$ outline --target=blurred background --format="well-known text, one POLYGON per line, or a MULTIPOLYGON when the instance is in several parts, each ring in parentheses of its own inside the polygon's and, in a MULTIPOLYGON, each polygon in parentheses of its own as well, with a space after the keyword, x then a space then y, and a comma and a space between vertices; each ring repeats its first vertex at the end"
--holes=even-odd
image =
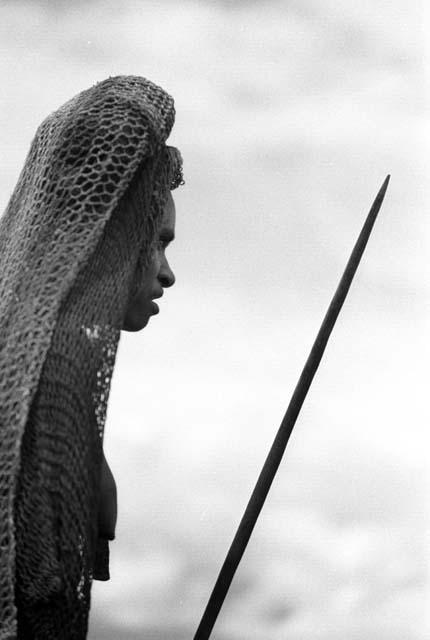
POLYGON ((0 1, 1 56, 0 205, 5 208, 38 125, 45 116, 80 91, 111 75, 132 74, 147 76, 175 97, 177 118, 169 143, 181 148, 186 185, 173 192, 177 211, 176 239, 167 254, 178 281, 162 300, 160 312, 141 333, 122 333, 112 385, 104 448, 119 489, 116 540, 111 543, 111 581, 93 583, 89 640, 184 640, 192 637, 311 346, 367 212, 386 174, 392 179, 369 244, 267 500, 211 637, 217 640, 419 640, 429 637, 430 568, 428 334, 430 313, 428 147, 425 28, 428 24, 424 2, 395 0, 175 1, 0 1))

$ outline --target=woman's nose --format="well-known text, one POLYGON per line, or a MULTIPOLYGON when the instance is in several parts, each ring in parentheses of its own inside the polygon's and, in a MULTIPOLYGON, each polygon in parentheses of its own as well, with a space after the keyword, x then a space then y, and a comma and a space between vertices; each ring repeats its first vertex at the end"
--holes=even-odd
POLYGON ((164 288, 172 286, 175 282, 175 276, 169 265, 167 261, 165 261, 161 268, 159 273, 158 278, 161 284, 164 288))

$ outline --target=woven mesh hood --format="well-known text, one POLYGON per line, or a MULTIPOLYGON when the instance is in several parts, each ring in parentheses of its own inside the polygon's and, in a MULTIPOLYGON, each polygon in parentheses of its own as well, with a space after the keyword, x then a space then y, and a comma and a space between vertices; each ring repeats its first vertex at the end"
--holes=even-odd
POLYGON ((108 79, 81 93, 50 115, 39 127, 7 208, 0 221, 0 502, 0 640, 19 638, 80 640, 86 638, 97 541, 97 515, 103 435, 111 379, 125 310, 149 261, 154 237, 159 227, 168 191, 182 184, 180 152, 165 144, 175 120, 173 99, 159 87, 142 77, 121 76, 108 79), (140 212, 131 212, 124 201, 132 188, 142 204, 140 212))

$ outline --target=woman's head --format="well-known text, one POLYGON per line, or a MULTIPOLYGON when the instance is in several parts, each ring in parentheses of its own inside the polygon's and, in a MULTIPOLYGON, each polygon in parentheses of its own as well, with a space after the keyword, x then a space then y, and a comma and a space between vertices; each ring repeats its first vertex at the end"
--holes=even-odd
POLYGON ((121 328, 126 331, 138 331, 146 326, 151 316, 159 312, 158 306, 153 300, 162 297, 164 288, 174 285, 175 277, 170 267, 165 253, 168 245, 174 239, 176 216, 175 205, 171 191, 184 182, 182 174, 182 158, 177 148, 165 146, 157 157, 151 160, 152 170, 148 171, 148 162, 138 170, 121 200, 114 216, 122 220, 128 228, 129 243, 135 246, 136 238, 140 244, 133 252, 136 262, 130 285, 129 295, 121 328))

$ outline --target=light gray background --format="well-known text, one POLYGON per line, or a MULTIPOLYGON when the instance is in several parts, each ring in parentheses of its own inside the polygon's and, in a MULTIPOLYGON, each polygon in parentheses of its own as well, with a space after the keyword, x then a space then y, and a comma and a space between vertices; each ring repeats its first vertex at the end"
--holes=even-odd
POLYGON ((113 74, 138 74, 150 78, 174 96, 178 115, 170 142, 183 151, 186 186, 174 192, 177 210, 177 239, 167 252, 178 281, 161 302, 161 312, 142 333, 122 335, 113 379, 104 448, 117 481, 119 504, 117 538, 111 545, 111 582, 93 584, 90 639, 189 639, 193 634, 305 360, 368 209, 387 173, 393 178, 362 263, 292 437, 288 449, 212 636, 216 640, 419 640, 429 636, 429 450, 428 367, 429 303, 428 140, 424 38, 426 22, 424 3, 413 1, 317 0, 238 2, 43 2, 1 1, 1 42, 0 205, 5 208, 37 126, 46 115, 81 90, 113 74))

